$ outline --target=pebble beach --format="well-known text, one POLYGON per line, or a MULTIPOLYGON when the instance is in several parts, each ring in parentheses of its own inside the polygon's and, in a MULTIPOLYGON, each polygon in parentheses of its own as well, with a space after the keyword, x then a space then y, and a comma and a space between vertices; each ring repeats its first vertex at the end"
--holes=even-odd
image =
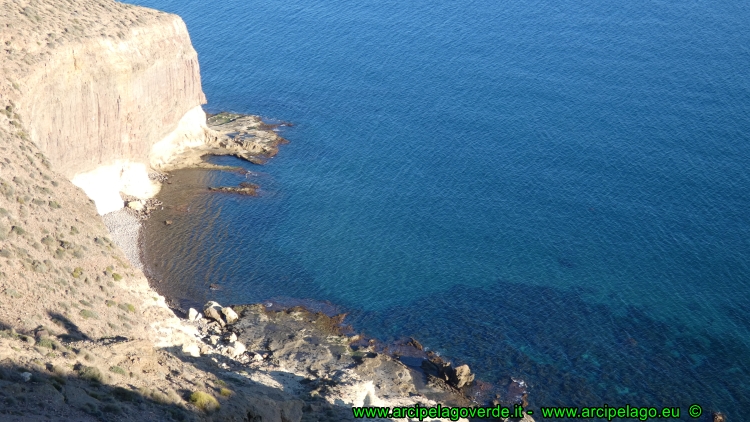
POLYGON ((140 252, 138 244, 139 236, 141 227, 140 220, 129 212, 128 208, 124 208, 117 211, 106 214, 102 216, 104 222, 111 234, 113 242, 123 251, 132 265, 142 271, 144 270, 140 257, 140 252))

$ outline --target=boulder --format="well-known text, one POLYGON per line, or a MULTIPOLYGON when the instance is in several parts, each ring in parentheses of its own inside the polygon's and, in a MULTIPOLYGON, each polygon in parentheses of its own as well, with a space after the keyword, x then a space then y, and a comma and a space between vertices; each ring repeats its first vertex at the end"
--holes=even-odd
POLYGON ((417 341, 417 340, 412 337, 406 344, 406 345, 411 346, 420 351, 423 351, 424 349, 423 345, 417 341))
POLYGON ((145 207, 145 205, 143 201, 139 200, 135 200, 133 201, 129 201, 127 205, 128 205, 128 207, 136 211, 143 211, 145 207))
POLYGON ((198 314, 199 316, 199 314, 197 310, 193 308, 190 308, 188 312, 188 320, 191 321, 195 321, 199 319, 198 314))
POLYGON ((187 344, 182 346, 182 352, 186 355, 194 357, 200 357, 200 347, 196 344, 187 344))
POLYGON ((200 354, 202 355, 206 355, 212 353, 212 351, 211 347, 205 344, 201 344, 200 347, 200 354))
POLYGON ((237 321, 239 317, 235 311, 230 307, 224 307, 223 309, 222 307, 222 312, 228 324, 231 324, 237 321))
POLYGON ((445 368, 449 383, 457 388, 460 388, 473 382, 475 375, 471 373, 470 369, 468 365, 462 365, 453 369, 449 367, 445 368))
POLYGON ((203 313, 206 317, 214 320, 220 323, 221 327, 222 326, 226 325, 221 315, 221 311, 222 309, 221 305, 213 301, 209 301, 204 307, 203 313))
POLYGON ((233 358, 236 358, 242 355, 246 351, 246 347, 243 343, 235 341, 232 345, 232 346, 227 348, 226 351, 229 356, 233 358))

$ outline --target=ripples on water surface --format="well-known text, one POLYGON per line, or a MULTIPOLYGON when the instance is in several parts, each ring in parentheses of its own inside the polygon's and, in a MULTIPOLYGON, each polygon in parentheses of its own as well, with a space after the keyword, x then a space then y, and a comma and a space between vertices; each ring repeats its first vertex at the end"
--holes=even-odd
MULTIPOLYGON (((682 406, 698 403, 728 412, 733 421, 750 409, 750 299, 750 177, 750 48, 750 7, 739 1, 634 2, 568 1, 351 2, 341 1, 196 2, 151 0, 140 3, 182 15, 199 55, 209 109, 252 113, 296 123, 283 134, 292 141, 265 167, 241 164, 256 174, 247 178, 263 187, 259 198, 206 193, 204 186, 240 183, 246 175, 198 170, 179 171, 162 196, 171 207, 148 222, 145 252, 163 291, 187 301, 253 302, 282 296, 329 301, 350 312, 350 323, 383 339, 412 335, 443 354, 465 360, 486 380, 503 383, 509 374, 529 381, 532 404, 682 406), (208 291, 208 283, 220 283, 224 290, 208 291)), ((232 158, 213 158, 213 162, 239 164, 232 158)))

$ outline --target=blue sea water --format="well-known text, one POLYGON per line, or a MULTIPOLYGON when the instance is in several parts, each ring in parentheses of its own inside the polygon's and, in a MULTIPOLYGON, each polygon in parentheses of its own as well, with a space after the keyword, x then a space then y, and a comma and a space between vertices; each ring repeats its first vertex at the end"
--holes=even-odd
MULTIPOLYGON (((513 375, 529 382, 531 405, 681 406, 686 421, 687 406, 696 403, 739 420, 750 410, 750 30, 750 4, 736 0, 512 1, 239 1, 140 0, 136 3, 182 15, 199 56, 208 111, 230 110, 295 123, 282 134, 292 142, 265 166, 245 164, 262 190, 258 198, 208 194, 200 186, 236 184, 248 176, 204 171, 186 171, 176 224, 146 236, 146 254, 167 291, 179 299, 245 303, 285 297, 330 301, 348 312, 354 327, 384 340, 413 335, 430 348, 473 367, 482 379, 502 385, 513 375), (224 290, 208 291, 208 283, 220 283, 224 290)), ((233 158, 214 158, 212 162, 238 164, 233 158)))

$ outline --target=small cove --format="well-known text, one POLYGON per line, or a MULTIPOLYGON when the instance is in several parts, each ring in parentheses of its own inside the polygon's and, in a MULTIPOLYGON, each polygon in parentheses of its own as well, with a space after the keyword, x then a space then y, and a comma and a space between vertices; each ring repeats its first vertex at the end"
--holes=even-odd
POLYGON ((553 9, 542 3, 474 4, 458 10, 445 2, 425 8, 417 4, 349 3, 306 4, 273 2, 251 8, 231 1, 209 10, 194 4, 154 0, 142 4, 183 15, 199 54, 209 110, 251 113, 296 123, 283 134, 292 142, 264 167, 238 163, 230 158, 212 158, 213 162, 245 166, 254 176, 190 169, 178 173, 163 194, 170 207, 146 225, 145 254, 162 278, 160 291, 190 302, 252 303, 284 297, 327 301, 346 311, 353 326, 385 341, 411 335, 441 354, 469 363, 483 379, 502 385, 511 375, 528 381, 533 405, 598 405, 602 403, 686 407, 695 402, 735 415, 750 407, 750 369, 744 360, 750 343, 750 293, 748 191, 750 87, 742 76, 749 63, 747 21, 750 11, 731 1, 669 5, 651 1, 622 5, 565 2, 553 9), (206 186, 234 185, 246 179, 262 187, 256 198, 207 193, 206 186), (222 290, 208 290, 209 283, 220 283, 222 290))

